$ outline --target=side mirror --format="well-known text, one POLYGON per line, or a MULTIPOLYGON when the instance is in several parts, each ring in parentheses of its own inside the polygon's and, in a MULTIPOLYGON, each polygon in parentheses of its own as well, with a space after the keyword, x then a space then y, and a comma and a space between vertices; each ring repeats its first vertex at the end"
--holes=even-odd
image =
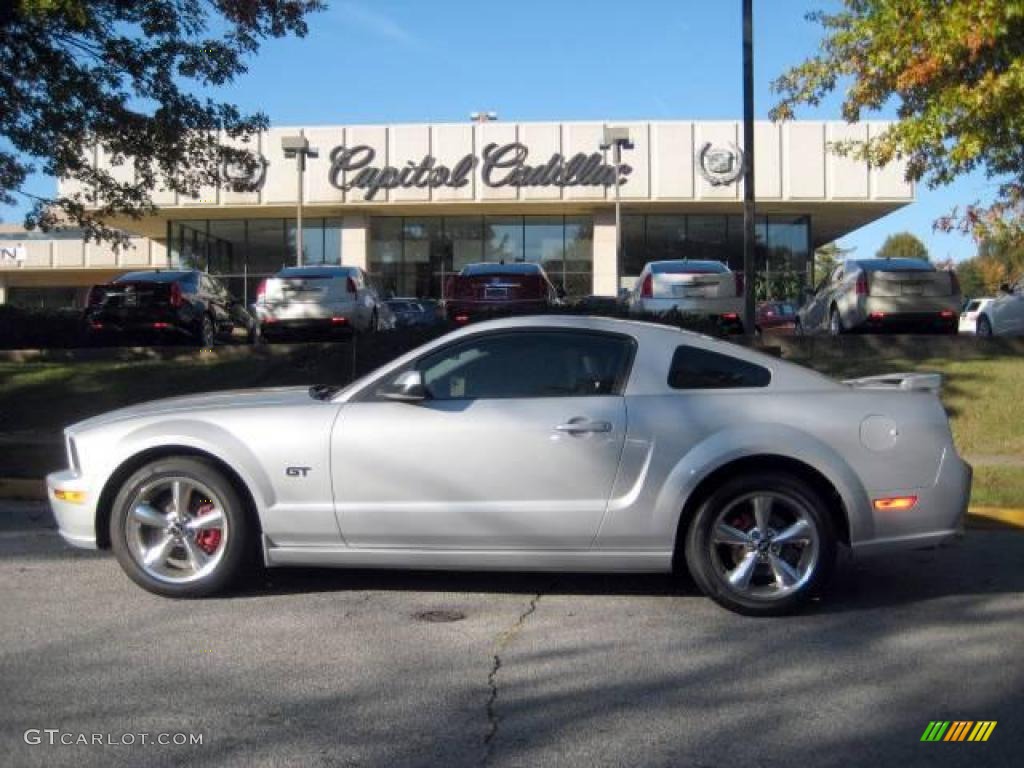
POLYGON ((416 370, 408 370, 398 376, 378 392, 379 396, 392 401, 412 403, 423 401, 427 398, 427 392, 423 380, 421 372, 416 370))

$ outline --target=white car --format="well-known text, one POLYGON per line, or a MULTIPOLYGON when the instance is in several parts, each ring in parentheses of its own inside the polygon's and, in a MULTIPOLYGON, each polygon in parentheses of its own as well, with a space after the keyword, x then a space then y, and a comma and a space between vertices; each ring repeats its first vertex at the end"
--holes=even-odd
POLYGON ((977 329, 977 321, 980 314, 994 299, 991 297, 984 297, 970 300, 964 308, 960 315, 958 333, 965 334, 975 334, 977 329))
POLYGON ((718 319, 723 325, 742 329, 742 317, 744 296, 742 272, 733 272, 723 263, 710 260, 687 260, 654 261, 645 265, 628 300, 630 315, 661 314, 674 310, 718 319))
POLYGON ((269 565, 563 571, 664 572, 687 567, 704 593, 733 610, 759 615, 790 612, 825 583, 841 545, 859 555, 910 550, 939 544, 959 531, 970 493, 971 468, 958 456, 938 393, 941 378, 934 374, 893 374, 841 383, 772 356, 699 335, 649 323, 569 316, 531 316, 478 323, 430 342, 351 384, 213 393, 135 405, 78 423, 65 430, 69 468, 48 476, 49 496, 62 536, 74 546, 111 548, 129 577, 155 593, 180 597, 213 594, 243 574, 249 557, 269 565))
POLYGON ((989 304, 983 308, 977 318, 977 336, 1001 336, 1024 335, 1024 277, 1021 277, 1014 286, 1004 285, 999 296, 991 299, 989 304))
POLYGON ((260 284, 254 309, 264 338, 269 340, 288 333, 303 334, 320 331, 363 332, 394 327, 394 314, 379 295, 362 269, 350 266, 304 266, 286 268, 260 284))

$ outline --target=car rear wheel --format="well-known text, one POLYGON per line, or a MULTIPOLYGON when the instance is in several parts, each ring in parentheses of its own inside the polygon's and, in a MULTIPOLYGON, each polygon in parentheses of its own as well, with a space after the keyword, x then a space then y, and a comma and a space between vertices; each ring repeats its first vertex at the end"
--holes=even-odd
POLYGON ((985 315, 981 315, 977 318, 976 325, 976 335, 985 337, 989 337, 993 336, 993 331, 991 322, 985 315))
POLYGON ((843 334, 845 330, 843 326, 843 323, 837 307, 832 307, 829 317, 829 332, 831 336, 839 336, 843 334))
POLYGON ((130 578, 148 591, 169 597, 200 597, 222 591, 235 579, 243 568, 247 546, 248 527, 242 503, 229 481, 210 462, 190 457, 170 457, 152 462, 134 473, 122 486, 114 502, 111 518, 111 545, 119 563, 130 578))
POLYGON ((766 473, 734 478, 716 489, 701 505, 688 530, 685 545, 686 561, 694 580, 706 595, 730 610, 747 615, 770 616, 791 613, 812 596, 830 577, 836 555, 836 536, 827 508, 814 489, 795 477, 766 473))
POLYGON ((216 335, 213 322, 209 315, 204 315, 200 324, 198 336, 198 341, 201 348, 212 348, 216 341, 216 335))

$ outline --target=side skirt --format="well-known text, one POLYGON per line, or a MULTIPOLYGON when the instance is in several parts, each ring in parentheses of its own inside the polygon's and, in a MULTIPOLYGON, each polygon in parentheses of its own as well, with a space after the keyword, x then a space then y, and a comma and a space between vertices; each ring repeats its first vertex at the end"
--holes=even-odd
POLYGON ((474 550, 373 549, 300 547, 274 547, 263 537, 264 561, 270 567, 283 566, 333 567, 442 570, 600 572, 664 573, 672 570, 673 553, 669 551, 608 551, 474 550))

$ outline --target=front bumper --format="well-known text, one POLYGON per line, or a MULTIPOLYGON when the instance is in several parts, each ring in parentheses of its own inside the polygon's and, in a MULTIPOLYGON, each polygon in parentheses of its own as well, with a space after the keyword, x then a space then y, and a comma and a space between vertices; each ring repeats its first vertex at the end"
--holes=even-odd
POLYGON ((74 547, 86 549, 97 549, 95 504, 96 500, 81 476, 71 469, 51 473, 46 477, 47 497, 57 523, 60 534, 65 541, 74 547), (62 500, 55 496, 57 491, 73 491, 85 493, 82 503, 75 503, 62 500))
POLYGON ((903 489, 893 492, 887 491, 871 493, 873 497, 913 494, 919 498, 914 508, 904 511, 873 511, 875 535, 872 539, 853 543, 852 548, 857 556, 866 556, 910 549, 921 549, 940 545, 962 532, 970 498, 973 474, 972 467, 960 458, 952 447, 945 449, 934 485, 928 488, 903 489))

